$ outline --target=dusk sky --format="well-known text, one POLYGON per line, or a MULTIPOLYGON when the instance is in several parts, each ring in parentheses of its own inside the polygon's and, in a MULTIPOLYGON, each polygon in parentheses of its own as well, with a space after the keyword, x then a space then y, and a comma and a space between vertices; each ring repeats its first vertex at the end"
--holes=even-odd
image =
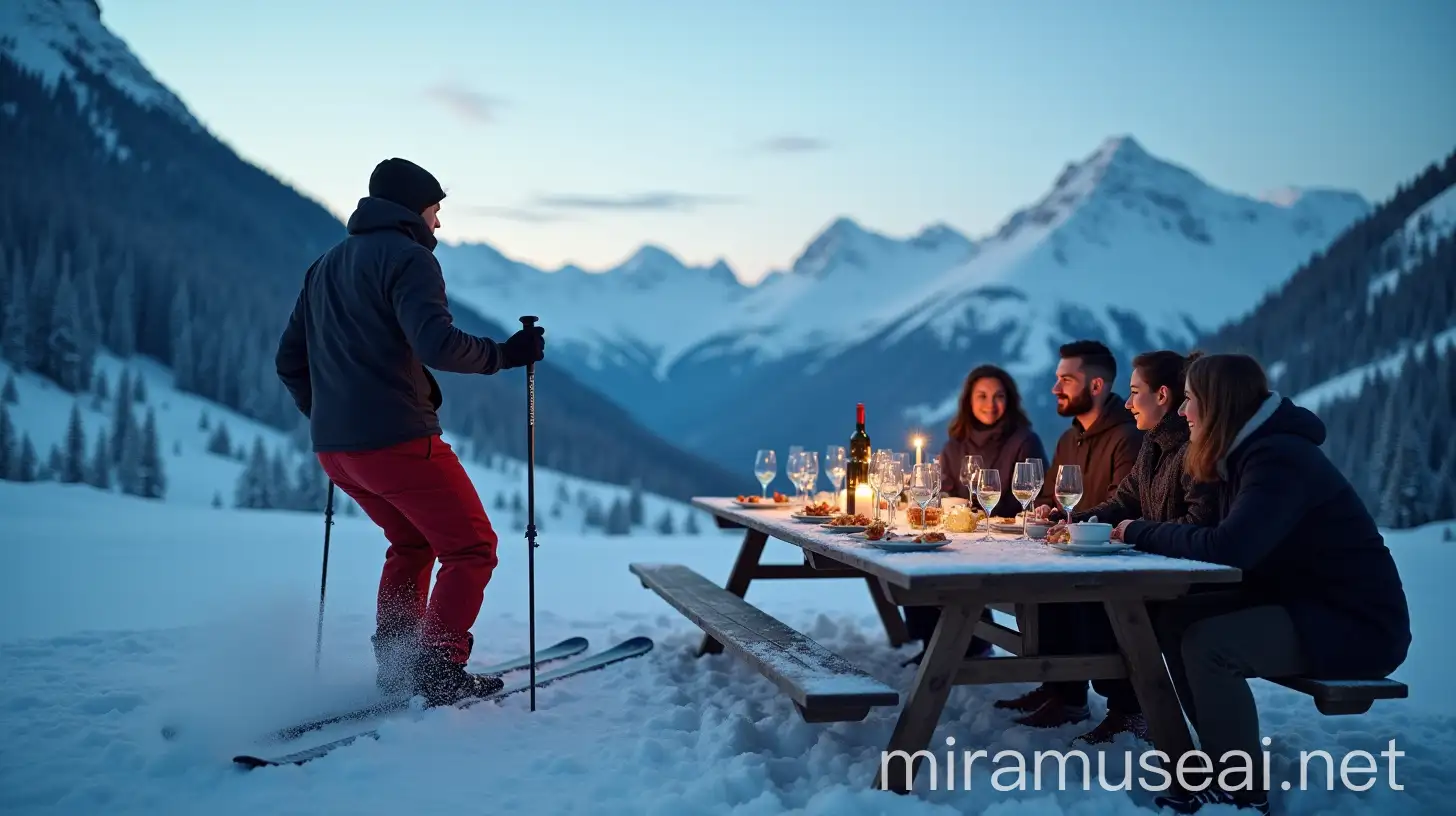
POLYGON ((481 0, 431 0, 413 8, 396 0, 260 0, 244 3, 167 0, 102 0, 103 19, 208 127, 239 152, 346 218, 378 160, 399 154, 435 172, 447 189, 442 239, 487 241, 508 255, 550 269, 570 261, 589 268, 611 267, 650 241, 697 265, 723 258, 747 281, 788 265, 815 233, 841 214, 897 237, 943 221, 976 238, 1046 191, 1066 162, 1082 159, 1110 135, 1132 134, 1152 153, 1188 167, 1216 186, 1250 194, 1288 185, 1350 188, 1375 201, 1456 146, 1455 1, 1276 0, 1043 2, 810 0, 716 3, 664 0, 485 2, 481 0))

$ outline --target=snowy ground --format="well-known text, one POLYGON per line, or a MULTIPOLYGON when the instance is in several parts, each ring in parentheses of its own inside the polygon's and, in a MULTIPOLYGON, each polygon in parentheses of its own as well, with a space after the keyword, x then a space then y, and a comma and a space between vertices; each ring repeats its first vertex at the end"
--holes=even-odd
MULTIPOLYGON (((318 515, 224 510, 98 494, 86 487, 0 484, 0 542, 6 557, 0 592, 0 812, 86 814, 507 812, 644 814, 901 813, 1087 814, 1152 812, 1146 791, 1056 790, 1055 761, 1037 789, 994 790, 988 760, 981 760, 971 790, 922 790, 907 798, 868 789, 897 711, 879 708, 864 724, 805 725, 771 685, 729 655, 692 659, 699 632, 626 571, 629 560, 679 561, 721 582, 737 549, 737 535, 620 539, 557 535, 537 551, 538 645, 580 633, 599 646, 640 633, 658 639, 649 656, 539 691, 536 713, 523 694, 502 705, 410 716, 385 726, 382 741, 364 741, 307 766, 242 772, 228 762, 259 730, 366 697, 373 676, 368 634, 382 540, 364 519, 340 519, 334 530, 322 675, 312 668, 322 524, 318 515), (175 743, 158 735, 169 722, 186 729, 175 743)), ((1312 764, 1311 790, 1273 793, 1278 814, 1443 813, 1456 794, 1456 706, 1448 693, 1453 602, 1447 585, 1456 553, 1437 528, 1389 536, 1407 582, 1416 622, 1414 653, 1397 677, 1412 685, 1411 700, 1383 703, 1359 717, 1321 717, 1307 698, 1264 683, 1255 683, 1277 779, 1298 779, 1299 750, 1371 751, 1381 768, 1366 792, 1325 791, 1322 761, 1312 764), (1400 751, 1392 791, 1381 752, 1392 738, 1400 751)), ((898 688, 907 689, 913 673, 897 665, 912 649, 889 650, 861 581, 780 582, 755 584, 748 597, 898 688)), ((1077 726, 1046 733, 1013 729, 988 701, 1021 688, 955 688, 932 748, 954 736, 957 749, 1068 750, 1077 726)), ((514 655, 527 646, 525 544, 507 531, 499 569, 476 630, 480 663, 514 655)), ((1110 785, 1120 780, 1125 741, 1108 754, 1110 785)), ((771 543, 771 555, 793 561, 798 550, 771 543)))

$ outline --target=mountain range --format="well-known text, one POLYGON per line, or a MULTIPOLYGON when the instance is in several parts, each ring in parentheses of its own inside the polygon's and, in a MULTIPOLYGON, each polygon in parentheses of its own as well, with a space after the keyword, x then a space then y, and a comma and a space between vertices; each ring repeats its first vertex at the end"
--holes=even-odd
POLYGON ((550 329, 555 360, 621 404, 648 426, 728 468, 743 468, 756 448, 843 443, 852 429, 853 404, 866 402, 872 440, 901 449, 911 432, 935 435, 951 415, 964 374, 983 361, 1004 365, 1021 383, 1032 411, 1054 435, 1064 423, 1051 413, 1049 392, 1059 344, 1075 338, 1101 338, 1125 361, 1138 352, 1159 347, 1186 349, 1199 337, 1245 312, 1371 209, 1371 203, 1352 191, 1285 188, 1258 198, 1218 189, 1188 169, 1152 155, 1134 137, 1119 134, 1059 171, 1044 196, 1008 216, 993 234, 974 239, 944 224, 931 224, 911 237, 891 237, 840 217, 811 239, 790 266, 747 286, 723 263, 690 268, 658 246, 645 246, 616 268, 592 273, 577 267, 538 270, 483 244, 444 245, 438 251, 453 297, 499 319, 530 308, 550 329))
MULTIPOLYGON (((102 22, 99 6, 90 0, 8 0, 0 5, 0 245, 0 334, 10 367, 41 374, 80 396, 90 388, 94 362, 103 351, 119 358, 150 357, 172 368, 177 388, 294 434, 301 448, 306 440, 303 422, 272 370, 276 342, 309 263, 344 234, 344 225, 320 204, 247 162, 211 134, 102 22)), ((624 484, 672 498, 734 491, 741 481, 726 470, 676 447, 550 360, 537 367, 537 464, 589 479, 624 484)), ((520 371, 487 377, 442 374, 442 421, 473 457, 526 457, 526 388, 520 371)), ((503 340, 517 323, 517 314, 501 321, 453 301, 457 325, 467 331, 503 340)))

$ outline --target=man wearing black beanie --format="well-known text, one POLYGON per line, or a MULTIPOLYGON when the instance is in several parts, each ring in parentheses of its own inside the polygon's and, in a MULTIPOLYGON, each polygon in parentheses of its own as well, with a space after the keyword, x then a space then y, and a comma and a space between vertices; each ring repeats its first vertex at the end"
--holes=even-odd
POLYGON ((440 267, 433 253, 444 191, 434 176, 410 161, 392 157, 374 168, 367 190, 347 222, 347 237, 311 264, 277 350, 276 372, 310 423, 312 446, 325 472, 382 530, 389 543, 379 585, 374 643, 380 689, 389 694, 422 694, 432 706, 490 693, 504 687, 499 677, 473 675, 464 670, 475 642, 471 631, 497 561, 497 536, 475 489, 451 447, 441 438, 439 385, 428 369, 488 375, 544 359, 544 329, 522 329, 501 343, 454 327, 440 267), (432 594, 430 580, 436 558, 442 566, 432 594))

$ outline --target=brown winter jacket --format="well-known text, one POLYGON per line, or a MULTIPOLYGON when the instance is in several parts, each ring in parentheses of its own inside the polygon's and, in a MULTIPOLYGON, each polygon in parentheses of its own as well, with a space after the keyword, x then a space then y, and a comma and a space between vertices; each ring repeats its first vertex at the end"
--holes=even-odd
POLYGON ((1060 519, 1063 515, 1054 497, 1058 468, 1064 464, 1080 465, 1082 472, 1084 493, 1073 511, 1085 510, 1101 504, 1114 494, 1118 485, 1133 469, 1142 441, 1142 433, 1137 429, 1135 419, 1124 405, 1124 399, 1115 393, 1109 394, 1106 405, 1090 428, 1084 430, 1076 419, 1060 437, 1055 448, 1052 461, 1046 468, 1043 488, 1033 505, 1053 508, 1052 519, 1060 519))

